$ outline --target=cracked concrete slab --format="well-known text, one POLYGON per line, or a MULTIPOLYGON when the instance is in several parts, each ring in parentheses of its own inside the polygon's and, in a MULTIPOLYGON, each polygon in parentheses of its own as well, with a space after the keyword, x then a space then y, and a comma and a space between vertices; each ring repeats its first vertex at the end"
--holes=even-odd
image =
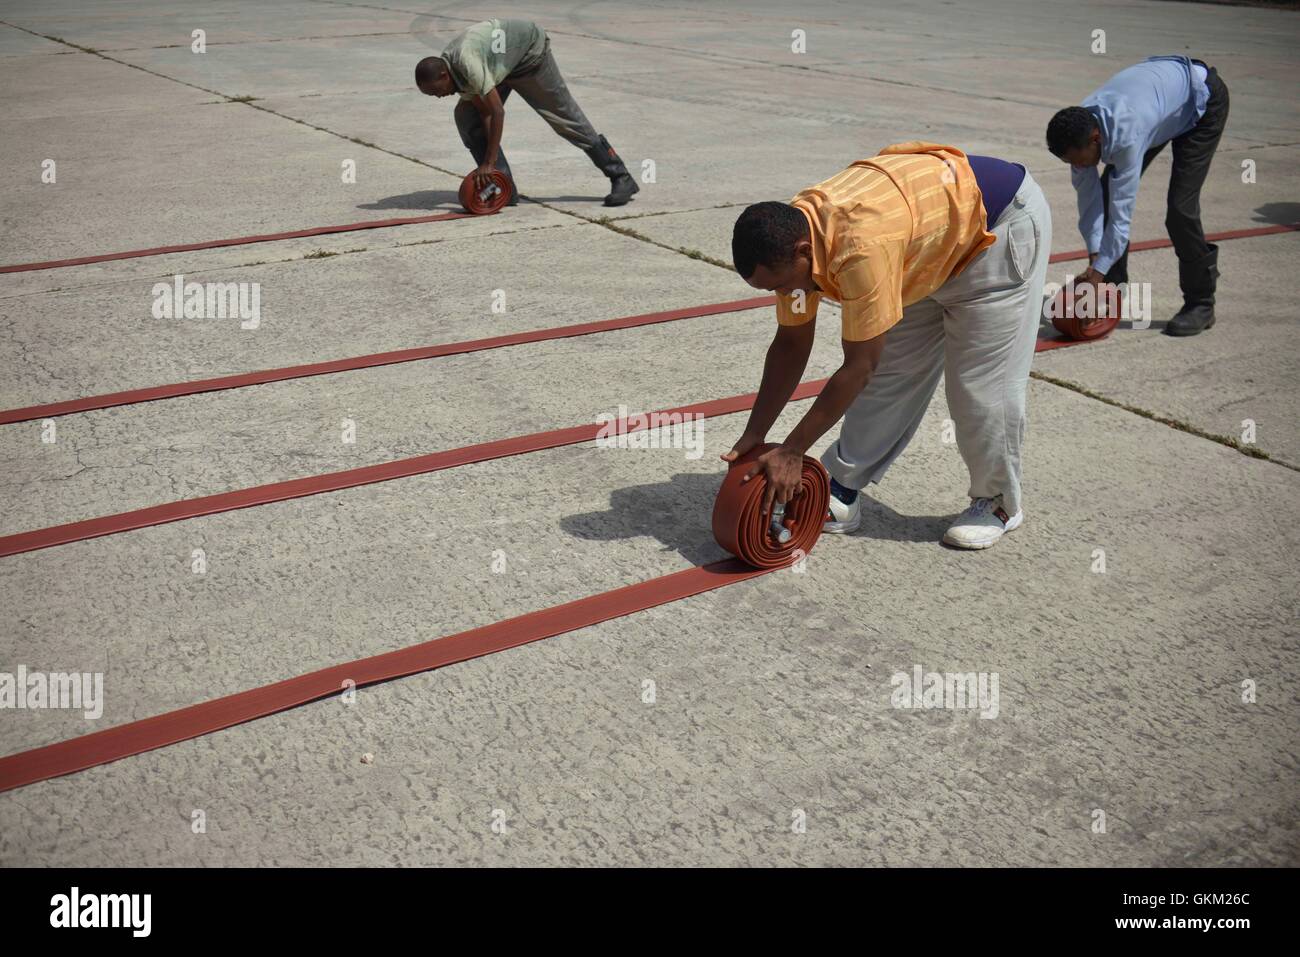
POLYGON ((0 24, 0 56, 5 58, 14 57, 66 54, 73 52, 66 46, 5 24, 0 24))
MULTIPOLYGON (((5 124, 12 134, 0 148, 0 164, 23 173, 9 181, 0 262, 15 264, 395 217, 371 211, 390 209, 393 197, 436 192, 422 199, 424 211, 456 210, 455 191, 459 180, 410 161, 297 124, 246 105, 230 103, 196 104, 196 92, 102 60, 42 58, 37 69, 51 83, 92 81, 125 92, 129 98, 161 84, 164 103, 160 108, 50 116, 18 115, 5 124), (56 161, 54 182, 42 181, 43 162, 56 161), (153 150, 163 150, 166 174, 160 178, 153 150)), ((0 63, 0 70, 19 70, 19 65, 0 63)))
POLYGON ((1035 370, 1107 397, 1256 448, 1296 468, 1300 468, 1300 426, 1295 417, 1296 382, 1300 380, 1300 356, 1294 346, 1293 289, 1279 282, 1300 250, 1300 235, 1291 234, 1222 243, 1220 250, 1220 280, 1215 328, 1192 343, 1159 334, 1165 320, 1182 306, 1177 279, 1177 261, 1170 250, 1134 255, 1129 272, 1134 281, 1152 283, 1153 320, 1148 330, 1120 328, 1110 342, 1072 351, 1072 356, 1049 352, 1036 358, 1035 370))
MULTIPOLYGON (((243 267, 221 267, 182 273, 184 281, 258 284, 260 313, 256 327, 237 316, 191 319, 154 317, 157 302, 174 302, 175 276, 134 259, 143 274, 130 278, 0 299, 6 332, 17 360, 0 393, 5 408, 124 389, 492 336, 754 296, 734 275, 591 225, 542 211, 536 229, 459 237, 459 227, 507 221, 502 216, 437 223, 420 228, 443 238, 438 242, 382 247, 352 254, 243 267), (615 296, 601 282, 609 270, 602 257, 643 255, 644 259, 615 296), (585 270, 586 281, 557 291, 553 278, 558 268, 585 270), (497 263, 518 262, 512 270, 491 268, 497 263)), ((175 269, 190 254, 165 257, 175 269)))

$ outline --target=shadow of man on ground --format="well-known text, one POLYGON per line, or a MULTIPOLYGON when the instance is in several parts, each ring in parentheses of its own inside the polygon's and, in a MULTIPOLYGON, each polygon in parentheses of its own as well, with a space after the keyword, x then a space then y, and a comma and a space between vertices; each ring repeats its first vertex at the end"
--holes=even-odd
POLYGON ((724 557, 712 536, 711 521, 713 503, 724 472, 720 469, 715 475, 683 473, 676 474, 669 481, 616 489, 611 492, 608 510, 566 516, 561 519, 561 528, 567 533, 589 541, 613 541, 648 536, 659 541, 665 550, 675 550, 693 564, 703 564, 724 557))
MULTIPOLYGON (((716 475, 681 473, 664 482, 615 489, 610 495, 610 504, 606 510, 566 516, 559 522, 565 533, 590 541, 613 541, 644 537, 654 538, 667 550, 676 551, 693 564, 703 564, 724 557, 712 537, 711 520, 714 501, 724 473, 720 470, 716 475)), ((892 541, 938 543, 952 519, 952 515, 905 516, 864 494, 862 527, 850 537, 892 541)))
POLYGON ((1277 202, 1268 203, 1256 208, 1254 218, 1256 222, 1278 225, 1288 225, 1300 222, 1300 203, 1294 202, 1277 202))

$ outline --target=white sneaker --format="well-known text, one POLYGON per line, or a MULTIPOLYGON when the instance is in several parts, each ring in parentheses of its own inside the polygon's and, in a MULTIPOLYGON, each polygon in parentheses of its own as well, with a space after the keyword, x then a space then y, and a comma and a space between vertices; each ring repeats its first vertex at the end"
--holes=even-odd
POLYGON ((847 505, 831 494, 828 499, 828 513, 823 528, 823 533, 840 534, 846 534, 854 532, 859 528, 861 521, 861 507, 862 495, 860 492, 851 505, 847 505))
POLYGON ((972 500, 971 504, 955 521, 943 537, 943 542, 954 547, 966 549, 983 549, 992 546, 1006 533, 1018 528, 1023 521, 1023 511, 1019 511, 1013 516, 1008 516, 1002 507, 1000 499, 977 498, 972 500))

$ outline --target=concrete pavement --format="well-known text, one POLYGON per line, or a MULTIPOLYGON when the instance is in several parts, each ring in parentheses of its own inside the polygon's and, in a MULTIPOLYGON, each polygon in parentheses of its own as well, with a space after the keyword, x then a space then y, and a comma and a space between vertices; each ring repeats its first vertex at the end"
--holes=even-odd
MULTIPOLYGON (((1300 862, 1296 639, 1300 494, 1294 263, 1300 235, 1224 242, 1218 326, 1193 340, 1159 335, 1179 296, 1172 250, 1133 253, 1132 279, 1151 284, 1154 326, 1035 358, 1023 528, 985 554, 956 553, 936 543, 967 491, 940 390, 916 439, 871 497, 858 534, 823 538, 806 565, 507 652, 360 691, 352 707, 333 699, 0 797, 0 865, 857 865, 1294 865, 1300 862), (894 676, 915 670, 998 675, 997 715, 894 707, 894 676)), ((754 296, 725 264, 733 219, 748 202, 782 198, 890 142, 923 137, 1024 162, 1049 194, 1059 251, 1079 248, 1067 170, 1041 146, 1046 120, 1132 60, 1182 50, 1218 65, 1232 91, 1232 116, 1203 198, 1210 231, 1300 221, 1295 62, 1300 13, 1137 0, 1110 3, 856 4, 535 2, 498 9, 463 3, 233 2, 217 6, 18 0, 0 15, 0 163, 5 173, 0 265, 452 209, 458 177, 470 168, 449 111, 410 88, 411 66, 477 18, 507 14, 541 22, 578 101, 638 174, 655 170, 632 205, 606 211, 604 178, 522 104, 509 103, 505 144, 527 201, 502 215, 0 276, 0 407, 754 296), (179 273, 195 281, 259 283, 262 321, 154 319, 152 288, 179 273)), ((707 528, 720 462, 745 422, 738 414, 705 421, 702 449, 602 449, 588 443, 0 558, 0 668, 103 673, 104 716, 61 710, 0 710, 0 753, 4 755, 722 558, 707 528)), ((772 324, 770 309, 65 416, 47 444, 39 421, 0 427, 2 534, 562 426, 753 391, 772 324)), ((1133 238, 1162 238, 1167 157, 1148 171, 1133 238)), ((826 375, 839 361, 833 309, 827 309, 807 377, 826 375)), ((792 404, 773 434, 791 426, 808 403, 792 404)))

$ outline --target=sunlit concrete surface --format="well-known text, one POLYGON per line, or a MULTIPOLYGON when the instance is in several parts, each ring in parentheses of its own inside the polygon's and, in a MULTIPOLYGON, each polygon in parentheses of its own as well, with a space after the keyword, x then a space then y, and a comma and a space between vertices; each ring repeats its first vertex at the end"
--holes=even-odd
MULTIPOLYGON (((1172 249, 1133 253, 1131 279, 1149 284, 1151 315, 1103 341, 1036 357, 1025 468, 1026 524, 988 553, 958 553, 937 544, 967 490, 941 390, 911 447, 869 497, 859 533, 822 539, 806 565, 502 653, 313 704, 175 746, 0 795, 0 865, 1300 865, 1297 754, 1300 468, 1295 331, 1297 233, 1224 242, 1216 328, 1180 341, 1159 332, 1180 301, 1172 249), (895 675, 917 669, 998 675, 996 708, 962 711, 895 708, 895 675)), ((505 145, 525 201, 498 215, 0 275, 0 408, 753 297, 728 265, 731 223, 746 204, 791 194, 894 141, 926 138, 1024 163, 1049 195, 1058 252, 1080 249, 1068 171, 1042 144, 1047 118, 1146 54, 1186 52, 1216 65, 1232 91, 1231 117, 1202 199, 1206 229, 1219 232, 1300 221, 1300 128, 1295 81, 1300 12, 1164 2, 808 3, 412 3, 12 0, 0 15, 0 266, 457 209, 457 181, 472 165, 443 102, 412 87, 413 64, 482 16, 529 16, 544 25, 576 99, 643 182, 631 205, 606 210, 604 177, 514 97, 508 102, 505 145), (259 284, 259 321, 156 319, 154 287, 175 279, 259 284)), ((717 560, 708 520, 726 451, 745 425, 731 414, 653 450, 575 445, 0 558, 0 669, 103 673, 103 712, 0 709, 0 755, 24 750, 717 560)), ((378 462, 756 390, 772 310, 755 310, 64 416, 0 427, 0 535, 378 462)), ((1135 240, 1162 239, 1168 155, 1147 172, 1132 229, 1135 240)), ((807 377, 827 376, 839 362, 836 310, 827 307, 807 377)), ((773 436, 795 423, 805 401, 788 408, 773 436)))

